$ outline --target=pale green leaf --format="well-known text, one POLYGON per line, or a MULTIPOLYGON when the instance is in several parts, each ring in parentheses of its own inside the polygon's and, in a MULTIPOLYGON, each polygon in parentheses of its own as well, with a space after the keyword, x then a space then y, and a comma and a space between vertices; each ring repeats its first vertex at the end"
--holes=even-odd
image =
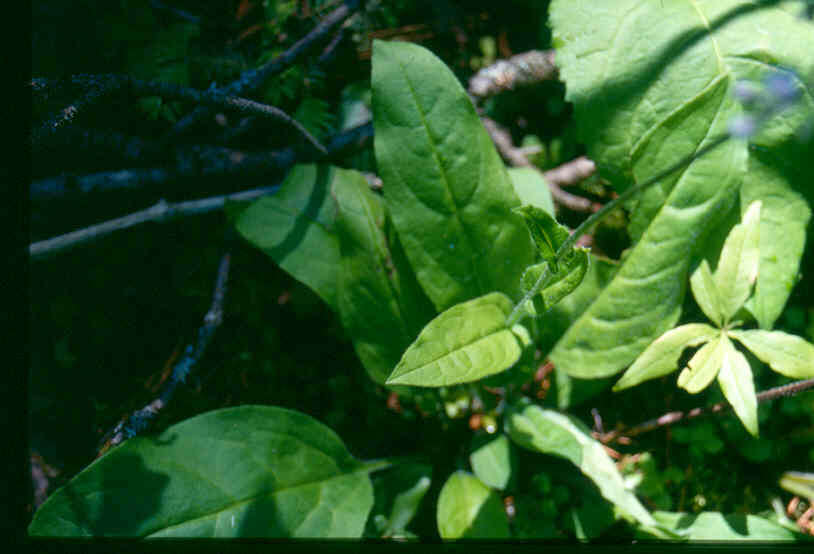
POLYGON ((814 378, 814 345, 797 336, 780 331, 748 330, 730 330, 729 335, 740 342, 758 358, 769 366, 775 371, 785 376, 796 379, 814 378))
POLYGON ((603 445, 590 436, 590 432, 581 422, 570 416, 533 405, 528 405, 523 408, 511 411, 507 419, 507 428, 510 438, 519 445, 530 450, 561 457, 569 460, 597 485, 602 496, 628 515, 644 525, 656 525, 655 521, 633 493, 625 487, 623 479, 615 464, 605 451, 603 445))
POLYGON ((247 240, 270 256, 281 268, 312 289, 330 306, 335 310, 337 302, 337 278, 340 262, 339 244, 334 229, 336 208, 330 196, 331 184, 341 174, 333 167, 322 165, 299 165, 292 168, 276 194, 260 198, 238 215, 235 224, 237 230, 247 240))
POLYGON ((798 496, 808 499, 814 503, 814 473, 810 473, 791 471, 783 473, 780 479, 779 484, 782 488, 798 496))
POLYGON ((509 538, 508 522, 503 505, 498 495, 469 473, 458 471, 451 475, 442 488, 438 499, 437 512, 438 531, 442 539, 474 538, 489 539, 509 538))
POLYGON ((679 375, 677 383, 679 387, 683 388, 692 394, 698 393, 709 385, 716 376, 721 367, 723 357, 725 336, 719 335, 718 339, 708 342, 695 353, 688 363, 688 367, 684 368, 679 375))
POLYGON ((721 311, 724 321, 728 321, 746 301, 750 294, 758 273, 760 216, 761 202, 756 200, 747 210, 743 217, 742 223, 735 225, 727 237, 722 250, 716 270, 713 276, 720 301, 721 311))
MULTIPOLYGON (((729 121, 744 110, 731 93, 736 80, 753 75, 755 67, 783 66, 804 75, 814 74, 814 33, 811 25, 774 6, 766 7, 744 0, 723 0, 716 2, 670 2, 553 0, 550 13, 560 75, 567 84, 567 99, 574 103, 580 137, 603 174, 621 190, 634 182, 640 183, 727 132, 729 121)), ((630 230, 635 243, 612 282, 564 335, 550 356, 556 367, 576 377, 610 376, 630 364, 652 341, 678 322, 692 253, 704 246, 697 240, 721 218, 736 201, 740 185, 750 181, 749 171, 758 149, 749 149, 744 141, 729 140, 648 190, 635 203, 630 230)), ((787 119, 785 113, 761 145, 773 159, 785 144, 795 142, 796 124, 814 113, 810 89, 800 81, 804 97, 787 119)), ((749 202, 774 193, 774 186, 763 187, 749 202)), ((788 182, 788 172, 776 172, 776 183, 788 182)))
POLYGON ((471 466, 474 473, 482 482, 491 487, 500 490, 505 489, 511 475, 511 462, 510 443, 505 435, 500 435, 474 450, 469 457, 471 466))
POLYGON ((434 312, 429 301, 418 286, 408 264, 388 243, 386 234, 389 218, 381 198, 371 191, 365 178, 356 171, 336 169, 337 177, 333 180, 332 193, 337 203, 336 234, 339 238, 341 259, 338 281, 338 308, 341 319, 368 374, 378 383, 383 384, 398 362, 404 351, 415 338, 420 330, 431 318, 434 312))
POLYGON ((540 172, 534 169, 527 167, 514 167, 507 170, 515 191, 520 200, 522 205, 527 205, 534 206, 543 210, 553 216, 555 212, 553 201, 548 185, 540 172))
POLYGON ((690 283, 694 298, 699 306, 708 318, 719 326, 723 325, 723 310, 721 296, 706 259, 704 259, 690 277, 690 283))
MULTIPOLYGON (((532 300, 536 315, 547 313, 550 309, 576 289, 582 281, 588 269, 590 261, 588 250, 583 248, 576 248, 558 264, 558 271, 549 275, 539 294, 534 296, 532 300)), ((526 269, 521 279, 525 291, 531 290, 548 264, 546 261, 542 263, 533 265, 526 269)))
POLYGON ((364 467, 350 455, 339 437, 330 429, 300 412, 269 406, 244 406, 205 413, 172 426, 155 438, 134 437, 95 461, 63 487, 52 494, 35 514, 28 533, 33 536, 97 537, 360 537, 373 502, 373 488, 364 467))
POLYGON ((429 489, 432 480, 427 476, 422 476, 411 488, 400 493, 395 497, 391 514, 389 520, 389 525, 385 533, 387 535, 393 535, 404 531, 417 512, 422 500, 429 489))
POLYGON ((513 297, 519 295, 519 275, 534 259, 534 249, 520 217, 510 211, 521 204, 505 168, 472 103, 455 76, 437 57, 421 46, 406 43, 374 41, 372 63, 372 99, 375 131, 374 144, 378 168, 383 181, 383 192, 404 249, 420 283, 438 311, 493 291, 502 291, 513 297))
POLYGON ((558 273, 558 268, 556 256, 557 251, 570 236, 568 229, 560 224, 546 211, 535 206, 525 205, 513 210, 523 217, 531 237, 542 256, 543 260, 551 266, 553 273, 558 273))
MULTIPOLYGON (((678 532, 685 533, 685 538, 691 541, 737 541, 741 540, 754 541, 790 541, 802 539, 803 535, 790 530, 774 522, 761 517, 749 514, 722 514, 718 512, 703 512, 695 514, 656 511, 652 514, 662 527, 678 532)), ((637 535, 641 538, 651 538, 646 534, 638 531, 637 535)))
POLYGON ((743 354, 735 349, 731 342, 726 336, 722 336, 721 341, 723 353, 720 372, 718 374, 718 382, 724 395, 747 430, 754 436, 758 436, 757 403, 752 373, 748 362, 743 354))
POLYGON ((677 364, 681 355, 686 348, 699 345, 708 341, 713 340, 720 334, 720 330, 705 324, 692 323, 684 325, 670 330, 654 341, 636 360, 632 366, 628 369, 614 386, 612 390, 616 391, 631 387, 645 381, 666 375, 678 369, 677 364))
POLYGON ((504 294, 495 292, 451 307, 430 321, 407 350, 388 379, 387 384, 439 387, 474 381, 503 371, 511 367, 520 357, 522 350, 517 339, 507 325, 507 318, 513 307, 511 300, 504 294))

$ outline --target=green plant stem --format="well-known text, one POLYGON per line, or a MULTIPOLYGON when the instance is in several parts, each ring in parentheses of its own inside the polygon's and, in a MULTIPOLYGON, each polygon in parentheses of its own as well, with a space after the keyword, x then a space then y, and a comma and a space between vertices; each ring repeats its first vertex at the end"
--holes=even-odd
MULTIPOLYGON (((727 133, 713 139, 710 143, 693 153, 683 158, 648 180, 635 184, 615 199, 607 203, 599 210, 590 216, 579 225, 557 251, 555 260, 560 261, 582 235, 586 234, 593 226, 605 217, 612 211, 636 195, 675 172, 685 167, 697 159, 705 155, 731 138, 731 134, 727 133)), ((525 304, 539 292, 549 276, 550 272, 547 267, 532 287, 515 307, 508 317, 507 324, 510 328, 522 318, 525 304)))

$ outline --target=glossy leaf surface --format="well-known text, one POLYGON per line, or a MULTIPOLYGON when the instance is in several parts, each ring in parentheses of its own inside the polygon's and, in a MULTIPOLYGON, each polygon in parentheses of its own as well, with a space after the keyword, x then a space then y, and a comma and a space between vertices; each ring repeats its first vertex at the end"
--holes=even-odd
MULTIPOLYGON (((642 2, 631 0, 609 3, 586 0, 555 0, 550 7, 559 71, 567 86, 567 98, 575 104, 579 134, 604 175, 620 188, 643 181, 727 132, 728 122, 743 110, 731 93, 736 80, 755 75, 755 66, 769 71, 780 65, 799 71, 800 75, 812 75, 814 42, 811 24, 776 6, 765 7, 743 0, 711 2, 642 2)), ((735 201, 742 184, 751 182, 750 167, 757 154, 742 141, 731 139, 650 189, 636 201, 630 229, 636 243, 613 280, 560 341, 550 356, 557 367, 576 377, 597 377, 615 374, 633 361, 653 340, 678 322, 690 260, 699 236, 716 223, 735 201)), ((764 149, 772 152, 794 139, 795 125, 814 112, 810 91, 805 88, 803 100, 770 131, 761 135, 764 149)), ((750 203, 789 185, 788 172, 779 171, 753 191, 750 203)), ((785 273, 799 261, 799 249, 791 252, 793 259, 775 265, 785 273)), ((786 301, 774 290, 771 302, 786 301)), ((799 218, 791 223, 799 234, 799 218)))
POLYGON ((228 537, 360 537, 374 499, 371 482, 363 466, 350 455, 338 435, 309 416, 291 410, 265 406, 244 406, 208 412, 172 426, 155 438, 133 438, 97 460, 49 498, 36 513, 28 531, 35 536, 228 537))
POLYGON ((520 218, 510 211, 521 203, 504 166, 466 93, 452 72, 434 54, 415 44, 374 41, 372 64, 372 97, 375 133, 374 146, 385 198, 401 241, 419 282, 438 311, 493 291, 501 291, 516 296, 519 288, 518 274, 533 261, 534 251, 520 218))
POLYGON ((513 307, 510 299, 502 293, 493 293, 456 305, 440 314, 427 324, 407 350, 386 382, 390 384, 437 387, 473 381, 507 370, 519 359, 522 352, 518 340, 507 325, 507 318, 513 307))
POLYGON ((442 539, 474 538, 487 539, 507 538, 509 534, 508 521, 500 497, 470 473, 459 471, 452 474, 442 488, 438 499, 437 514, 438 531, 442 539))
POLYGON ((723 318, 728 321, 748 298, 758 274, 760 214, 761 202, 757 201, 752 204, 744 215, 742 224, 735 225, 726 238, 714 276, 717 292, 720 299, 723 318))

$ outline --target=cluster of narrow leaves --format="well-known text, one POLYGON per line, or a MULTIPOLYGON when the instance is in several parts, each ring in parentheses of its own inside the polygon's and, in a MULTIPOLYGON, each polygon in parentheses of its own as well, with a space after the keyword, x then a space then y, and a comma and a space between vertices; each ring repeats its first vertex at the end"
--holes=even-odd
POLYGON ((741 322, 732 320, 743 308, 752 293, 759 271, 759 241, 761 204, 758 200, 748 207, 741 223, 734 226, 725 240, 715 272, 711 272, 706 258, 701 262, 690 278, 691 289, 698 305, 714 325, 695 323, 686 324, 670 330, 657 339, 642 353, 614 386, 614 390, 621 390, 675 371, 680 356, 686 348, 701 346, 678 376, 678 386, 693 394, 704 389, 716 378, 723 393, 748 431, 753 435, 758 435, 757 401, 751 367, 745 356, 737 350, 730 339, 735 339, 774 370, 787 377, 798 378, 814 377, 814 346, 799 337, 778 331, 750 330, 737 329, 741 322))

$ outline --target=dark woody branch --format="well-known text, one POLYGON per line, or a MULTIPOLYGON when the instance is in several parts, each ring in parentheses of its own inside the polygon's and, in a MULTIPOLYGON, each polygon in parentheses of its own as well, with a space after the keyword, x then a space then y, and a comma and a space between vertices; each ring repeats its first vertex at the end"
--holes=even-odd
POLYGON ((494 95, 500 92, 557 78, 559 72, 554 64, 554 50, 543 51, 533 50, 513 56, 506 60, 499 60, 493 64, 480 70, 470 79, 468 88, 471 95, 477 98, 483 98, 494 95))

